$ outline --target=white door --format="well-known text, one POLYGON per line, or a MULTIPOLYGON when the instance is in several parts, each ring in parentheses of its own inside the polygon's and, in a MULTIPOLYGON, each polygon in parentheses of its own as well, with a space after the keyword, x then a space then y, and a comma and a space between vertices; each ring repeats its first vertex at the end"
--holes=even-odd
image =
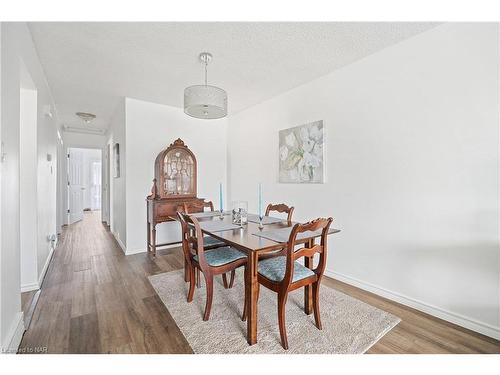
POLYGON ((83 203, 85 186, 84 185, 84 165, 83 154, 81 150, 69 148, 68 156, 68 177, 69 223, 70 224, 83 219, 83 203))

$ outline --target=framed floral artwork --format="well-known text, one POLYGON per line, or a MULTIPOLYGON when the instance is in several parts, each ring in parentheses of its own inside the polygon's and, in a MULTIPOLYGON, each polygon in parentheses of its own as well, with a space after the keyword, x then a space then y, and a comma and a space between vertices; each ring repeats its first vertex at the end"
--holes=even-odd
POLYGON ((279 183, 324 183, 325 179, 324 133, 323 120, 314 122, 282 130, 279 131, 279 183))

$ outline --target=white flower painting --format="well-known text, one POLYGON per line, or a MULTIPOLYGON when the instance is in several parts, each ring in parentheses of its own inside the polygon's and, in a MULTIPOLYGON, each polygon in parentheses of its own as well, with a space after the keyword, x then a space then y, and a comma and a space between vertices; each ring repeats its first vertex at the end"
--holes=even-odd
POLYGON ((279 182, 284 183, 324 183, 324 132, 323 121, 317 121, 311 123, 279 131, 279 182))

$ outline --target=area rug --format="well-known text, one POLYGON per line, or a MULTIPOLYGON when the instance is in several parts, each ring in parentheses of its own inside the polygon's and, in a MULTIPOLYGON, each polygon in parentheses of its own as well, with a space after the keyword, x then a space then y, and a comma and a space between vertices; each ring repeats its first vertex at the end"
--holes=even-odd
POLYGON ((210 320, 205 323, 202 319, 205 303, 205 287, 197 288, 192 303, 187 303, 186 298, 188 287, 183 278, 183 271, 179 270, 150 276, 149 280, 187 340, 194 352, 198 354, 242 354, 249 353, 260 354, 279 353, 302 354, 360 354, 365 352, 390 330, 401 321, 398 317, 323 285, 320 291, 322 330, 316 328, 313 315, 305 315, 303 308, 303 288, 290 293, 286 307, 286 322, 289 350, 285 350, 281 347, 277 316, 277 299, 275 293, 261 286, 258 304, 258 343, 249 347, 246 340, 246 322, 241 321, 244 293, 243 272, 238 272, 233 289, 224 289, 220 276, 216 277, 214 284, 214 295, 210 320))

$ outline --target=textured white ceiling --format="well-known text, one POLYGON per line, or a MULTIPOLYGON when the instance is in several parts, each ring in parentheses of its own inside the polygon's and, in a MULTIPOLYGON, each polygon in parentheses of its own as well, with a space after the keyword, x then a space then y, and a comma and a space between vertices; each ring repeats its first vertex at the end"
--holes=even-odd
POLYGON ((215 56, 209 67, 209 83, 222 87, 228 92, 230 114, 239 111, 332 71, 375 52, 433 27, 434 23, 377 23, 364 22, 342 23, 154 23, 42 23, 29 24, 38 53, 56 102, 63 124, 74 127, 88 127, 73 114, 78 111, 95 113, 98 117, 91 126, 105 129, 119 98, 125 96, 178 107, 183 106, 183 91, 186 86, 202 83, 203 71, 197 56, 202 51, 209 51, 215 56))

